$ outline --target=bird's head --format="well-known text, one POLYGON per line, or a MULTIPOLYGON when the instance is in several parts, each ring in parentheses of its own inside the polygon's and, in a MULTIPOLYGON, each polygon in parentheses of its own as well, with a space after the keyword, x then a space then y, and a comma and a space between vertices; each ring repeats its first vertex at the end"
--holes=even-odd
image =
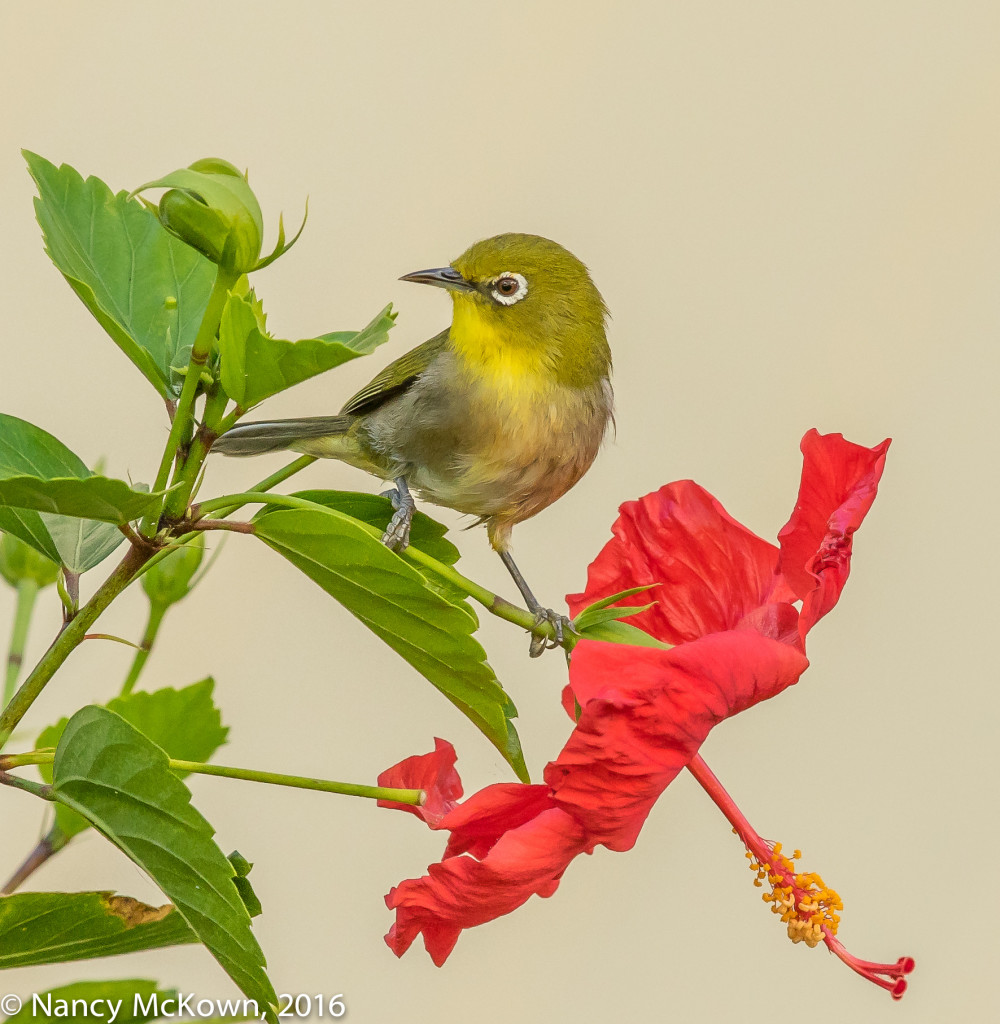
POLYGON ((571 386, 587 386, 608 375, 610 358, 605 332, 606 306, 583 263, 559 244, 534 234, 508 233, 478 241, 447 267, 410 273, 400 279, 447 288, 455 302, 451 341, 469 362, 490 366, 497 363, 519 367, 525 372, 542 371, 571 386))

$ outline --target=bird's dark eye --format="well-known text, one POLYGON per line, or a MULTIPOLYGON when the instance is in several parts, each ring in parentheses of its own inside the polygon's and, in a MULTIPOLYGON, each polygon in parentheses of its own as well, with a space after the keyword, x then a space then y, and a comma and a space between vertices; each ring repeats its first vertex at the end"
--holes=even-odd
POLYGON ((489 286, 493 298, 502 305, 509 306, 520 301, 528 294, 528 283, 522 274, 511 272, 506 272, 493 279, 489 286))

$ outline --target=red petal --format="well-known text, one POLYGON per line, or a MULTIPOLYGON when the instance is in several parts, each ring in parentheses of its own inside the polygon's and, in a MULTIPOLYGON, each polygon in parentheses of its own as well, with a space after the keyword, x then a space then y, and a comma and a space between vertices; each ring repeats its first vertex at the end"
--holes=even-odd
POLYGON ((849 575, 853 532, 860 526, 875 499, 890 439, 871 449, 848 442, 839 434, 820 435, 816 430, 810 430, 803 438, 801 444, 804 460, 799 493, 792 516, 779 533, 780 551, 779 570, 796 597, 804 599, 799 628, 802 636, 836 604, 849 575))
POLYGON ((559 757, 546 767, 545 780, 555 793, 555 802, 585 826, 588 850, 600 843, 620 852, 631 848, 656 798, 697 752, 712 727, 726 718, 772 696, 796 681, 809 663, 799 649, 747 630, 714 634, 667 651, 581 641, 574 649, 570 665, 571 685, 582 710, 579 722, 559 757))
POLYGON ((489 786, 473 795, 462 804, 454 808, 438 826, 452 832, 444 854, 445 858, 468 852, 481 860, 504 833, 523 824, 554 806, 551 792, 546 785, 525 785, 516 782, 489 786))
POLYGON ((448 858, 429 867, 429 875, 405 881, 391 890, 386 899, 387 907, 396 910, 396 920, 385 940, 398 957, 404 953, 419 933, 423 933, 425 947, 436 965, 441 966, 453 948, 462 929, 481 924, 515 910, 533 895, 552 896, 567 865, 585 846, 582 827, 562 810, 550 809, 502 835, 482 862, 466 855, 448 858))
POLYGON ((402 810, 412 813, 423 819, 433 828, 438 827, 441 820, 456 804, 463 792, 460 778, 454 767, 457 757, 453 744, 435 737, 435 750, 428 754, 411 756, 378 775, 378 785, 386 788, 421 789, 425 794, 425 800, 422 806, 415 806, 379 799, 378 806, 402 810))
POLYGON ((708 492, 690 480, 669 484, 637 501, 625 503, 612 530, 613 536, 589 568, 586 592, 566 597, 573 615, 593 601, 642 584, 661 583, 642 598, 658 602, 651 610, 630 618, 630 622, 668 643, 678 644, 734 627, 745 615, 769 598, 774 586, 778 549, 736 522, 708 492))

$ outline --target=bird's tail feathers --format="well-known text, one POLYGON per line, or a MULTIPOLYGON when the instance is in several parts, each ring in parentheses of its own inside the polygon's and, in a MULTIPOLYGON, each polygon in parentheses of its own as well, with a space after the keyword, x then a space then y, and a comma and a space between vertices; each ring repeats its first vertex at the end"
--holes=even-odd
POLYGON ((298 418, 240 423, 214 442, 212 450, 228 456, 254 456, 294 448, 299 442, 320 437, 343 434, 349 429, 353 418, 348 416, 329 416, 325 417, 298 418))

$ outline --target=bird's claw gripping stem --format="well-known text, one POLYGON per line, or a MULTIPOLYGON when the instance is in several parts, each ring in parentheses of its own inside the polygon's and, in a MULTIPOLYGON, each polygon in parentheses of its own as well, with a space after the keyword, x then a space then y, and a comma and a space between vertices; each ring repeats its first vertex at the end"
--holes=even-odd
POLYGON ((575 627, 571 619, 552 610, 543 607, 534 596, 516 565, 509 551, 501 548, 498 553, 511 575, 522 595, 529 611, 534 617, 529 650, 530 658, 538 657, 545 650, 563 646, 567 632, 576 633, 575 627), (547 623, 552 626, 555 638, 551 638, 545 633, 537 633, 533 630, 547 623))
POLYGON ((393 551, 402 552, 408 547, 412 520, 415 509, 415 503, 410 493, 404 476, 394 480, 395 487, 382 493, 382 496, 389 498, 395 511, 382 538, 382 543, 393 551))
POLYGON ((576 632, 572 620, 549 609, 539 607, 534 610, 534 623, 536 627, 548 623, 552 625, 555 635, 553 639, 544 634, 532 633, 529 650, 529 656, 533 658, 539 657, 546 650, 551 650, 562 646, 567 632, 576 632))

